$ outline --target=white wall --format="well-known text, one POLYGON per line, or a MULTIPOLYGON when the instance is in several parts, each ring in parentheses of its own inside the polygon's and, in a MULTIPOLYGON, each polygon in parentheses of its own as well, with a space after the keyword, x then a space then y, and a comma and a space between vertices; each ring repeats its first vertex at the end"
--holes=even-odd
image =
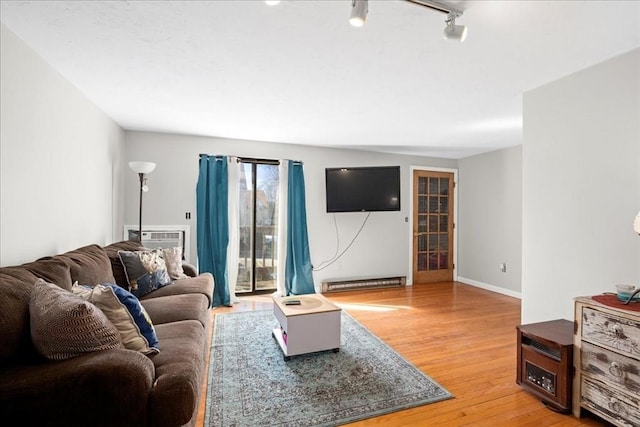
MULTIPOLYGON (((198 174, 198 161, 200 153, 275 159, 285 158, 303 161, 306 187, 307 215, 312 263, 316 265, 333 256, 336 250, 336 240, 333 215, 325 212, 325 167, 377 165, 401 165, 401 212, 373 212, 359 237, 348 252, 337 263, 313 274, 317 286, 325 279, 394 275, 410 276, 411 262, 408 255, 411 233, 405 217, 410 217, 409 204, 410 166, 423 166, 455 168, 458 161, 453 160, 373 153, 369 152, 191 136, 127 131, 126 136, 126 160, 143 160, 157 163, 157 169, 148 176, 149 192, 144 194, 143 224, 166 225, 190 225, 192 235, 191 262, 195 262, 196 247, 195 190, 198 174), (185 212, 192 212, 192 220, 185 220, 185 212)), ((129 169, 126 174, 125 224, 138 224, 138 186, 137 175, 129 169)), ((344 213, 336 215, 340 236, 341 250, 353 238, 365 217, 366 213, 344 213)))
POLYGON ((115 230, 122 227, 122 159, 124 135, 122 130, 3 24, 1 24, 0 117, 0 265, 5 266, 31 261, 41 256, 50 255, 92 243, 104 244, 113 241, 115 230))
POLYGON ((523 242, 522 319, 525 323, 560 318, 573 319, 573 297, 614 291, 617 283, 640 283, 640 237, 632 231, 632 222, 640 207, 640 48, 526 93, 524 99, 523 196, 523 242))
POLYGON ((522 238, 522 146, 517 146, 459 160, 459 177, 458 182, 459 206, 457 227, 459 244, 458 259, 458 277, 460 281, 516 297, 521 296, 522 238), (501 272, 499 265, 506 262, 506 272, 501 272))

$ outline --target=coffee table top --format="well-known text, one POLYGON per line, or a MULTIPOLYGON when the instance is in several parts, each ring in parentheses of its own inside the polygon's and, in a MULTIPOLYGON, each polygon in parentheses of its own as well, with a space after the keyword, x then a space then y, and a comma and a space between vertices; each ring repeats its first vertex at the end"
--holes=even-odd
POLYGON ((342 309, 328 300, 320 294, 308 294, 307 295, 280 297, 273 296, 274 303, 277 304, 285 316, 291 316, 309 314, 333 311, 339 311, 342 309), (285 302, 289 300, 300 300, 300 305, 286 305, 285 302))

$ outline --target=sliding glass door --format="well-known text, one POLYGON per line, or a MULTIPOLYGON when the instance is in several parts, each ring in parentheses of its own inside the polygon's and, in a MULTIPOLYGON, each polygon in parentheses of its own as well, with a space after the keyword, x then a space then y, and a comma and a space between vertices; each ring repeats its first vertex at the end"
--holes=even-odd
POLYGON ((270 291, 276 289, 277 245, 277 235, 279 171, 277 162, 272 162, 253 160, 241 160, 239 209, 240 210, 239 233, 240 238, 239 253, 238 279, 236 287, 236 293, 250 293, 262 291, 270 291))

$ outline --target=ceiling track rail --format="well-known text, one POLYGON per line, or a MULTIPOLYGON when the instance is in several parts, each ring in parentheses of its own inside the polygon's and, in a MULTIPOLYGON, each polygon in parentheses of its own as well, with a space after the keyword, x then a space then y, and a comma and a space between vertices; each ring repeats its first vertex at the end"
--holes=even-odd
POLYGON ((462 10, 452 6, 443 2, 428 0, 404 0, 413 4, 429 8, 436 11, 447 14, 451 14, 457 17, 462 16, 463 12, 462 10))

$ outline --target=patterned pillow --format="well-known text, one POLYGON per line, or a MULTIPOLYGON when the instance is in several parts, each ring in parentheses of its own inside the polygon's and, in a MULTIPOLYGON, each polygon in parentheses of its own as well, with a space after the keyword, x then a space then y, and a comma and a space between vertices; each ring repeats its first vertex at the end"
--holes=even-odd
POLYGON ((156 333, 151 320, 146 311, 137 298, 129 292, 114 284, 101 284, 94 287, 79 285, 75 284, 72 289, 73 293, 94 304, 102 311, 118 330, 125 348, 142 352, 144 354, 154 354, 159 352, 158 341, 156 333))
POLYGON ((120 336, 118 331, 101 310, 91 303, 55 285, 38 278, 31 294, 29 308, 31 335, 33 343, 38 352, 45 357, 52 360, 63 360, 71 358, 90 352, 123 347, 120 336))
POLYGON ((166 269, 166 265, 162 257, 162 250, 159 249, 144 251, 118 251, 118 254, 124 267, 131 293, 138 297, 140 297, 154 290, 167 285, 171 283, 171 279, 168 274, 166 269))
POLYGON ((175 280, 179 279, 183 279, 188 277, 184 272, 182 265, 182 247, 174 247, 172 248, 166 248, 162 249, 162 256, 165 262, 168 273, 171 279, 175 280))

